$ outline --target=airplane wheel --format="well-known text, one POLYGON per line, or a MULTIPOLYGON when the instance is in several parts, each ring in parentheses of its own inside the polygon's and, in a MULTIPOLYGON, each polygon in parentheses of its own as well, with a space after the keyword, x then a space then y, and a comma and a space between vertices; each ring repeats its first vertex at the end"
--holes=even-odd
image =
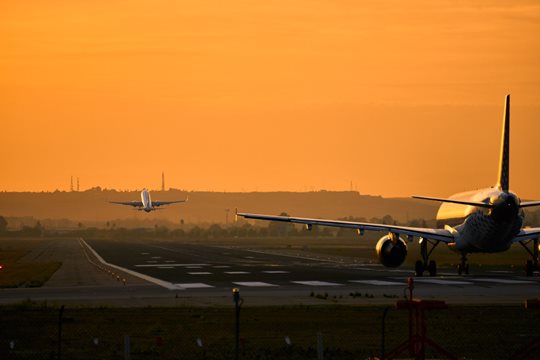
POLYGON ((423 276, 424 269, 424 265, 422 261, 421 260, 417 260, 415 264, 415 272, 416 276, 420 276, 419 277, 423 276))
POLYGON ((529 276, 533 276, 533 274, 534 268, 532 260, 527 260, 526 265, 526 269, 525 267, 526 272, 526 276, 531 277, 529 276))
POLYGON ((436 261, 432 260, 429 262, 428 269, 430 276, 436 276, 437 274, 437 270, 436 261))

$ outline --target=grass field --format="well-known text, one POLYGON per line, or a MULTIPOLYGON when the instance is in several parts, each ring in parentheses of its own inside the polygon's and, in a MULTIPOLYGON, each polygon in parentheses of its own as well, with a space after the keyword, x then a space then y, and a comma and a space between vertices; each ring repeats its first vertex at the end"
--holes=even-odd
MULTIPOLYGON (((130 336, 132 359, 234 359, 234 310, 232 305, 228 307, 191 308, 187 307, 152 308, 66 308, 63 315, 61 348, 63 358, 92 359, 122 359, 124 348, 123 341, 125 334, 130 336)), ((325 359, 364 359, 372 354, 379 355, 381 344, 381 323, 384 307, 328 305, 330 306, 315 306, 244 307, 241 311, 240 335, 242 340, 241 359, 317 359, 317 334, 321 333, 325 351, 325 359), (290 338, 290 345, 286 344, 285 337, 290 338)), ((428 312, 428 336, 460 358, 475 359, 506 359, 540 335, 537 330, 540 312, 517 307, 453 306, 448 309, 428 312)), ((58 351, 58 329, 59 309, 41 304, 22 304, 15 306, 0 308, 0 357, 14 359, 31 359, 49 358, 58 351), (15 345, 9 350, 11 340, 15 345)), ((408 312, 391 308, 386 319, 386 349, 390 350, 406 339, 408 312)), ((428 357, 438 357, 434 352, 428 350, 428 357)))
POLYGON ((31 251, 34 247, 38 245, 41 240, 34 240, 20 239, 14 240, 2 239, 0 242, 0 263, 3 267, 0 271, 0 288, 31 287, 38 287, 43 285, 62 264, 59 262, 23 262, 19 261, 22 257, 31 251))

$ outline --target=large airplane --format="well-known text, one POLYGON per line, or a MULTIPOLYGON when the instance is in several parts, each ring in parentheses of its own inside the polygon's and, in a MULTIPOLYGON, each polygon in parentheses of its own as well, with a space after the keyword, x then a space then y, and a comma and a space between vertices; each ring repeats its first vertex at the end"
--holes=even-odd
POLYGON ((381 263, 387 267, 398 267, 403 263, 407 255, 407 242, 412 242, 415 237, 419 239, 421 260, 416 260, 415 273, 421 277, 426 270, 431 276, 437 275, 437 266, 435 261, 430 259, 432 252, 441 243, 445 243, 450 249, 462 255, 458 270, 459 275, 469 273, 467 258, 468 253, 493 253, 506 251, 515 243, 519 243, 532 258, 526 262, 526 274, 531 277, 533 272, 539 270, 539 248, 540 228, 523 228, 524 216, 523 207, 540 206, 540 201, 521 201, 517 195, 509 190, 510 142, 510 95, 507 95, 505 101, 500 159, 498 177, 496 185, 488 188, 456 194, 447 199, 421 196, 413 196, 413 198, 442 202, 436 217, 438 228, 421 228, 358 222, 243 213, 236 215, 249 219, 286 222, 304 224, 309 231, 315 225, 356 229, 359 235, 363 235, 364 230, 375 231, 384 231, 389 233, 378 240, 376 251, 381 263), (400 236, 406 236, 407 241, 400 236))
POLYGON ((187 197, 185 200, 169 201, 152 201, 149 191, 146 189, 141 190, 141 201, 117 202, 111 201, 111 203, 131 206, 137 208, 137 210, 142 211, 149 212, 157 210, 163 210, 158 207, 165 205, 170 205, 168 204, 187 202, 187 197))

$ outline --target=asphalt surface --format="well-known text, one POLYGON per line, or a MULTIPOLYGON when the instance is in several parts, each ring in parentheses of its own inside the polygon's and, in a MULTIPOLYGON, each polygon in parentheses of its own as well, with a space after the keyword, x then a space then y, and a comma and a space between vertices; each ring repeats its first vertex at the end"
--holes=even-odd
MULTIPOLYGON (((81 286, 68 281, 64 287, 58 276, 51 278, 51 286, 32 289, 0 289, 0 303, 11 303, 28 299, 39 301, 82 304, 123 306, 216 305, 231 305, 231 288, 238 288, 247 305, 323 304, 327 303, 350 304, 392 304, 405 296, 407 278, 413 275, 413 268, 388 269, 376 264, 363 263, 357 259, 319 256, 307 253, 295 254, 285 251, 196 244, 166 243, 146 243, 91 240, 84 242, 73 240, 78 246, 69 245, 70 251, 62 251, 70 260, 63 274, 77 272, 78 283, 89 285, 81 286), (111 280, 111 270, 115 272, 112 278, 127 278, 126 283, 111 280), (79 244, 88 244, 96 253, 97 257, 87 250, 79 244), (93 280, 85 282, 80 276, 87 272, 93 280), (100 283, 96 283, 94 279, 101 277, 100 283)), ((475 270, 474 275, 458 276, 454 268, 439 268, 439 276, 415 278, 414 297, 443 300, 456 304, 521 304, 528 298, 540 298, 540 277, 524 277, 520 269, 512 270, 475 270)))

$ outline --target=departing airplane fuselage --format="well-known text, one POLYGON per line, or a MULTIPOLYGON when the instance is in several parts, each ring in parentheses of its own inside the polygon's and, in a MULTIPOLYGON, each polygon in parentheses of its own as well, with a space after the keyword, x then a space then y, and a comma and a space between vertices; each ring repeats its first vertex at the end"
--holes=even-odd
POLYGON ((150 212, 153 211, 152 202, 150 194, 148 190, 147 189, 143 189, 141 192, 141 198, 142 206, 143 204, 142 210, 146 212, 150 212))

